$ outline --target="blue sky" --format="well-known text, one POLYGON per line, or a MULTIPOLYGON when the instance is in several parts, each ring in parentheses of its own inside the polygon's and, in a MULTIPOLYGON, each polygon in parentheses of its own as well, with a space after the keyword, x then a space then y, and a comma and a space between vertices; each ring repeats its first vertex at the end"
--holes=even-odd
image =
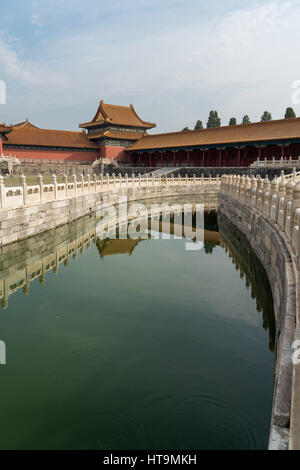
MULTIPOLYGON (((291 105, 292 82, 300 79, 297 46, 300 42, 300 1, 174 0, 40 0, 1 0, 0 43, 0 80, 5 81, 7 88, 7 105, 0 105, 0 121, 14 123, 28 118, 37 125, 46 128, 77 129, 79 124, 92 118, 101 99, 110 103, 126 105, 133 103, 143 119, 158 123, 158 132, 178 130, 187 125, 192 127, 198 118, 205 123, 210 109, 217 109, 224 125, 234 116, 240 121, 245 113, 254 121, 258 120, 265 109, 270 110, 275 118, 282 118, 286 107, 291 105)), ((298 104, 294 110, 300 115, 298 104)))

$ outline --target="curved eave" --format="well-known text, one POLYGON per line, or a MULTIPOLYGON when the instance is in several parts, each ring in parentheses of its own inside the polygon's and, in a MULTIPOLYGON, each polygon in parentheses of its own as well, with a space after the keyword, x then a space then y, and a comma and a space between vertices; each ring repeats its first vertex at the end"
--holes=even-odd
POLYGON ((130 106, 137 119, 140 121, 142 126, 148 128, 148 129, 155 128, 156 128, 156 124, 154 123, 146 122, 141 119, 135 110, 135 109, 132 103, 130 106))
POLYGON ((6 135, 12 132, 13 131, 13 127, 9 126, 6 126, 0 125, 0 135, 6 135))

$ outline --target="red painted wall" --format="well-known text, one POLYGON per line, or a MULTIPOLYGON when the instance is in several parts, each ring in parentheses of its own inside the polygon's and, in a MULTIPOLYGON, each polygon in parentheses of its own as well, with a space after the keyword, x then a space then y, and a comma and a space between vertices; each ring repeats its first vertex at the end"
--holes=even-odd
POLYGON ((7 148, 3 145, 5 154, 14 156, 21 159, 53 160, 80 161, 90 161, 92 162, 98 158, 99 158, 99 154, 95 152, 91 152, 87 151, 86 152, 70 151, 58 151, 44 150, 22 149, 7 148))
POLYGON ((124 152, 125 147, 113 146, 104 146, 100 148, 100 154, 102 158, 115 159, 119 162, 123 162, 127 163, 128 159, 126 152, 124 152))

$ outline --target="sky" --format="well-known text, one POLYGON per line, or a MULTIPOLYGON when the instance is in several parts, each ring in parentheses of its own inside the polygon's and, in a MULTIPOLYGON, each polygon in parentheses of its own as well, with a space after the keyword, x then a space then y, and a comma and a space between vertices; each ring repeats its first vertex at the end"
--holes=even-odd
POLYGON ((297 115, 300 115, 300 104, 292 104, 292 84, 300 78, 300 63, 297 49, 300 44, 300 0, 286 1, 214 0, 78 0, 0 0, 0 80, 6 84, 6 104, 0 104, 0 122, 15 123, 28 119, 41 128, 77 130, 80 123, 90 121, 94 116, 100 101, 127 106, 132 103, 143 120, 158 123, 154 133, 180 130, 186 126, 193 127, 199 118, 206 126, 209 110, 217 110, 224 126, 232 116, 240 122, 245 114, 249 115, 252 122, 259 120, 264 110, 270 111, 274 119, 283 118, 286 107, 293 106, 297 115))

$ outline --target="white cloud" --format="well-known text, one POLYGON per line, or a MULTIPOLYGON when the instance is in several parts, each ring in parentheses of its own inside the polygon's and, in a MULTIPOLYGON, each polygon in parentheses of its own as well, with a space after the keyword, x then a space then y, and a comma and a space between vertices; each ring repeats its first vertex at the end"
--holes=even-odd
POLYGON ((42 27, 44 24, 41 18, 41 15, 37 13, 33 14, 32 13, 31 19, 31 23, 34 25, 38 25, 36 26, 42 27))

